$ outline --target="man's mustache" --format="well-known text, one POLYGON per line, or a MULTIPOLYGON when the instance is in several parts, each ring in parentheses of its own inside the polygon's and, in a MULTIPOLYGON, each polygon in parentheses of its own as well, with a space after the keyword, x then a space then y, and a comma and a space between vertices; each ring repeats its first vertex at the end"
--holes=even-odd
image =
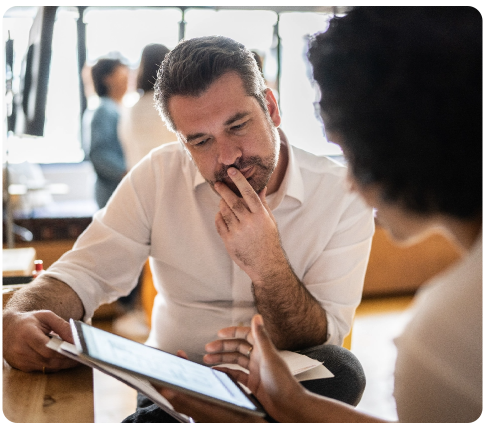
POLYGON ((251 156, 246 158, 237 160, 231 165, 224 166, 214 174, 216 182, 223 182, 229 177, 227 172, 228 168, 233 167, 238 170, 242 170, 252 166, 257 165, 264 167, 261 157, 257 156, 251 156))

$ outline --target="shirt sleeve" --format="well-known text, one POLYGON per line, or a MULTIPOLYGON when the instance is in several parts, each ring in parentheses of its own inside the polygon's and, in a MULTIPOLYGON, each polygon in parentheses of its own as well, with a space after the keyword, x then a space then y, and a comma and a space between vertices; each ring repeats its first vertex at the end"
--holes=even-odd
MULTIPOLYGON (((69 285, 79 296, 83 303, 85 311, 84 320, 90 319, 97 308, 102 304, 111 302, 122 296, 128 295, 137 283, 140 272, 149 255, 150 245, 151 225, 147 215, 148 208, 144 206, 142 196, 144 187, 129 173, 123 180, 106 207, 95 214, 92 223, 77 240, 72 250, 63 255, 59 260, 50 267, 47 273, 69 285)), ((147 175, 144 183, 154 182, 149 172, 149 163, 145 164, 143 174, 147 175)))
POLYGON ((372 211, 358 198, 352 200, 340 219, 334 233, 320 255, 308 270, 302 280, 305 286, 319 302, 326 312, 327 326, 327 343, 341 345, 351 329, 356 308, 360 304, 365 276, 374 232, 374 220, 372 211))

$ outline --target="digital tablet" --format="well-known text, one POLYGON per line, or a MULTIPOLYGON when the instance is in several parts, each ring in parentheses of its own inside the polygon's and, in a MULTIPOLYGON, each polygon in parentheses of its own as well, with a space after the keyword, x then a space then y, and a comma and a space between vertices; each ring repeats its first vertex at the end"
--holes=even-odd
POLYGON ((239 385, 228 375, 215 369, 181 358, 177 356, 96 328, 80 321, 71 320, 70 322, 76 347, 85 355, 94 361, 105 363, 146 378, 156 384, 181 391, 202 399, 240 411, 258 416, 266 415, 259 403, 253 398, 247 395, 239 385))

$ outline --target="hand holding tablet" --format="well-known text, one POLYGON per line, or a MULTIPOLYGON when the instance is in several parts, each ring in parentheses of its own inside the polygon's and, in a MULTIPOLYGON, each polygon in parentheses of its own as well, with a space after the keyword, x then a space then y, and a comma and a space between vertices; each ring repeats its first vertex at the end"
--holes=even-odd
POLYGON ((80 350, 83 355, 94 361, 110 365, 125 371, 145 378, 158 385, 178 390, 199 398, 243 412, 258 416, 265 416, 264 411, 254 398, 248 396, 238 384, 229 376, 222 372, 125 338, 101 330, 79 321, 70 320, 76 347, 80 350))

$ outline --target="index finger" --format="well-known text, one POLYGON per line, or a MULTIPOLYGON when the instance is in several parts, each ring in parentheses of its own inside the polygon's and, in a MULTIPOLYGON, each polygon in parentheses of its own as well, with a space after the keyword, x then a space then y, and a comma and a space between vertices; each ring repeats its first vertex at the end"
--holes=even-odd
POLYGON ((235 167, 230 167, 227 172, 233 182, 239 190, 243 198, 247 204, 250 211, 253 213, 260 209, 262 206, 261 200, 256 192, 244 176, 235 167))
POLYGON ((210 342, 205 345, 205 351, 212 354, 223 352, 239 352, 242 354, 247 355, 249 352, 252 346, 248 341, 240 339, 229 339, 225 340, 217 340, 210 342))
POLYGON ((230 326, 232 327, 227 327, 222 329, 218 331, 218 337, 223 338, 232 338, 249 340, 248 335, 250 334, 251 328, 252 327, 242 326, 230 326))

